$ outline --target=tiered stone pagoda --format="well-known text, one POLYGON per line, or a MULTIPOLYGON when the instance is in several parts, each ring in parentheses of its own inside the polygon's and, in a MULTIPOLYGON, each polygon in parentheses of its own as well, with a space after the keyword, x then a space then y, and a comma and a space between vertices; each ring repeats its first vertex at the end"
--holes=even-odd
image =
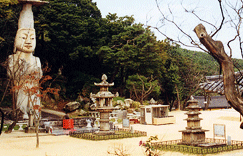
POLYGON ((114 86, 114 81, 113 83, 109 83, 105 80, 107 80, 107 76, 104 74, 103 73, 101 80, 103 81, 100 83, 95 83, 93 84, 100 87, 100 91, 96 94, 91 96, 96 99, 96 108, 93 109, 99 112, 100 112, 100 121, 99 119, 100 125, 100 132, 99 130, 98 134, 113 134, 114 132, 115 131, 110 131, 109 117, 109 113, 110 113, 115 109, 113 106, 112 101, 115 96, 115 95, 108 91, 108 89, 110 86, 114 86))
POLYGON ((198 104, 198 101, 192 98, 188 102, 188 107, 185 107, 190 110, 186 113, 184 113, 188 115, 188 118, 184 120, 188 121, 187 122, 187 125, 186 130, 182 130, 178 132, 182 132, 182 143, 180 144, 191 145, 197 146, 197 145, 205 143, 205 132, 209 130, 203 130, 201 126, 200 128, 200 120, 202 120, 202 118, 199 118, 199 114, 201 114, 199 111, 200 108, 198 104))

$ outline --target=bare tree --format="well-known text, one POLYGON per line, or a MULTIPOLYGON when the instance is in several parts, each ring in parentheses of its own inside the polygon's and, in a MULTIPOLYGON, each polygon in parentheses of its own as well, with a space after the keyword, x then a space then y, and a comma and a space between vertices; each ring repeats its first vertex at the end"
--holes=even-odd
POLYGON ((169 16, 164 13, 160 7, 160 3, 156 0, 155 0, 159 11, 162 16, 160 21, 164 24, 161 25, 164 26, 166 22, 171 24, 185 37, 190 41, 190 43, 183 41, 180 37, 176 38, 170 37, 163 31, 161 27, 153 27, 158 31, 167 38, 176 43, 189 47, 196 47, 208 53, 216 59, 220 66, 220 70, 222 70, 223 76, 224 88, 224 92, 227 100, 230 105, 242 115, 243 115, 243 99, 240 94, 237 90, 237 81, 235 79, 234 65, 232 59, 233 48, 231 46, 233 42, 237 41, 239 46, 239 50, 243 57, 242 45, 242 41, 240 32, 241 32, 242 15, 243 7, 243 0, 237 1, 233 1, 235 2, 225 0, 225 1, 218 0, 218 7, 213 9, 220 9, 221 20, 218 26, 207 21, 202 18, 196 13, 195 9, 190 10, 183 6, 183 2, 181 5, 185 12, 188 13, 194 17, 200 22, 197 23, 202 23, 204 24, 199 24, 194 28, 194 32, 195 32, 200 42, 193 38, 191 34, 187 33, 180 24, 175 21, 173 13, 168 5, 169 12, 169 16), (234 34, 233 38, 229 38, 226 44, 229 51, 229 55, 227 55, 222 42, 214 40, 213 37, 217 36, 220 31, 223 31, 222 27, 226 25, 230 26, 231 34, 234 34), (214 31, 208 34, 204 25, 211 27, 214 31))
POLYGON ((233 62, 231 58, 225 53, 223 45, 221 41, 214 41, 207 33, 205 27, 201 24, 197 25, 194 30, 198 37, 200 41, 209 51, 210 55, 212 55, 219 63, 223 73, 224 91, 226 98, 228 101, 228 103, 242 115, 243 115, 243 99, 240 94, 241 93, 237 92, 235 80, 235 75, 233 62))

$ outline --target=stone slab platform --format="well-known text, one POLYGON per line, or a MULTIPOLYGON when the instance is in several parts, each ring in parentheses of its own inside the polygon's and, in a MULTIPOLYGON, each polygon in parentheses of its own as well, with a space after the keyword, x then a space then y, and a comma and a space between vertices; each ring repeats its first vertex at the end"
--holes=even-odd
POLYGON ((99 128, 89 128, 84 127, 80 128, 66 129, 61 128, 57 128, 53 129, 52 133, 51 134, 56 136, 59 135, 69 135, 70 132, 85 133, 91 133, 99 130, 99 128))

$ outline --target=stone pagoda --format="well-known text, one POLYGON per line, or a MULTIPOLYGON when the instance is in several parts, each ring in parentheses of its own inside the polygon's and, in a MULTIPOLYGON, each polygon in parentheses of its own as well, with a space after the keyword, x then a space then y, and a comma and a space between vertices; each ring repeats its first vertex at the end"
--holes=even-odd
POLYGON ((184 120, 188 121, 187 122, 187 125, 186 130, 182 130, 178 132, 182 132, 182 143, 180 144, 191 145, 197 146, 197 145, 205 143, 205 132, 209 130, 203 130, 201 126, 200 128, 200 120, 202 120, 202 118, 199 118, 199 114, 201 114, 199 111, 200 108, 198 104, 198 103, 199 102, 192 97, 191 98, 188 102, 188 107, 186 107, 189 111, 186 113, 184 113, 188 115, 188 118, 184 120))
POLYGON ((100 91, 96 94, 91 94, 91 98, 92 97, 96 99, 96 107, 93 109, 95 110, 99 112, 100 112, 100 121, 99 119, 100 125, 100 131, 97 133, 102 135, 109 134, 113 134, 114 132, 115 131, 110 131, 109 116, 109 114, 115 109, 113 106, 112 101, 115 96, 115 95, 108 91, 108 89, 110 86, 114 86, 114 81, 113 83, 109 83, 105 80, 107 80, 107 76, 104 74, 103 73, 101 80, 103 81, 100 83, 95 83, 93 84, 100 87, 100 91))

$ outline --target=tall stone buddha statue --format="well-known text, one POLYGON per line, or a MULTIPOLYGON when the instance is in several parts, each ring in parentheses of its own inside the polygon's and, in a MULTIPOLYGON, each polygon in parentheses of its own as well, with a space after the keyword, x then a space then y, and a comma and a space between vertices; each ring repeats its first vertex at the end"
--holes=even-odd
POLYGON ((34 22, 32 8, 32 4, 24 4, 23 9, 20 14, 18 25, 18 29, 16 35, 14 45, 14 49, 13 54, 9 56, 8 61, 8 74, 9 78, 13 80, 15 89, 16 108, 21 110, 24 114, 23 118, 28 120, 30 111, 34 105, 40 105, 40 98, 36 95, 40 92, 37 90, 33 93, 28 92, 28 89, 34 88, 34 87, 38 88, 39 82, 42 76, 42 72, 40 59, 33 55, 36 45, 36 36, 34 26, 34 22))

